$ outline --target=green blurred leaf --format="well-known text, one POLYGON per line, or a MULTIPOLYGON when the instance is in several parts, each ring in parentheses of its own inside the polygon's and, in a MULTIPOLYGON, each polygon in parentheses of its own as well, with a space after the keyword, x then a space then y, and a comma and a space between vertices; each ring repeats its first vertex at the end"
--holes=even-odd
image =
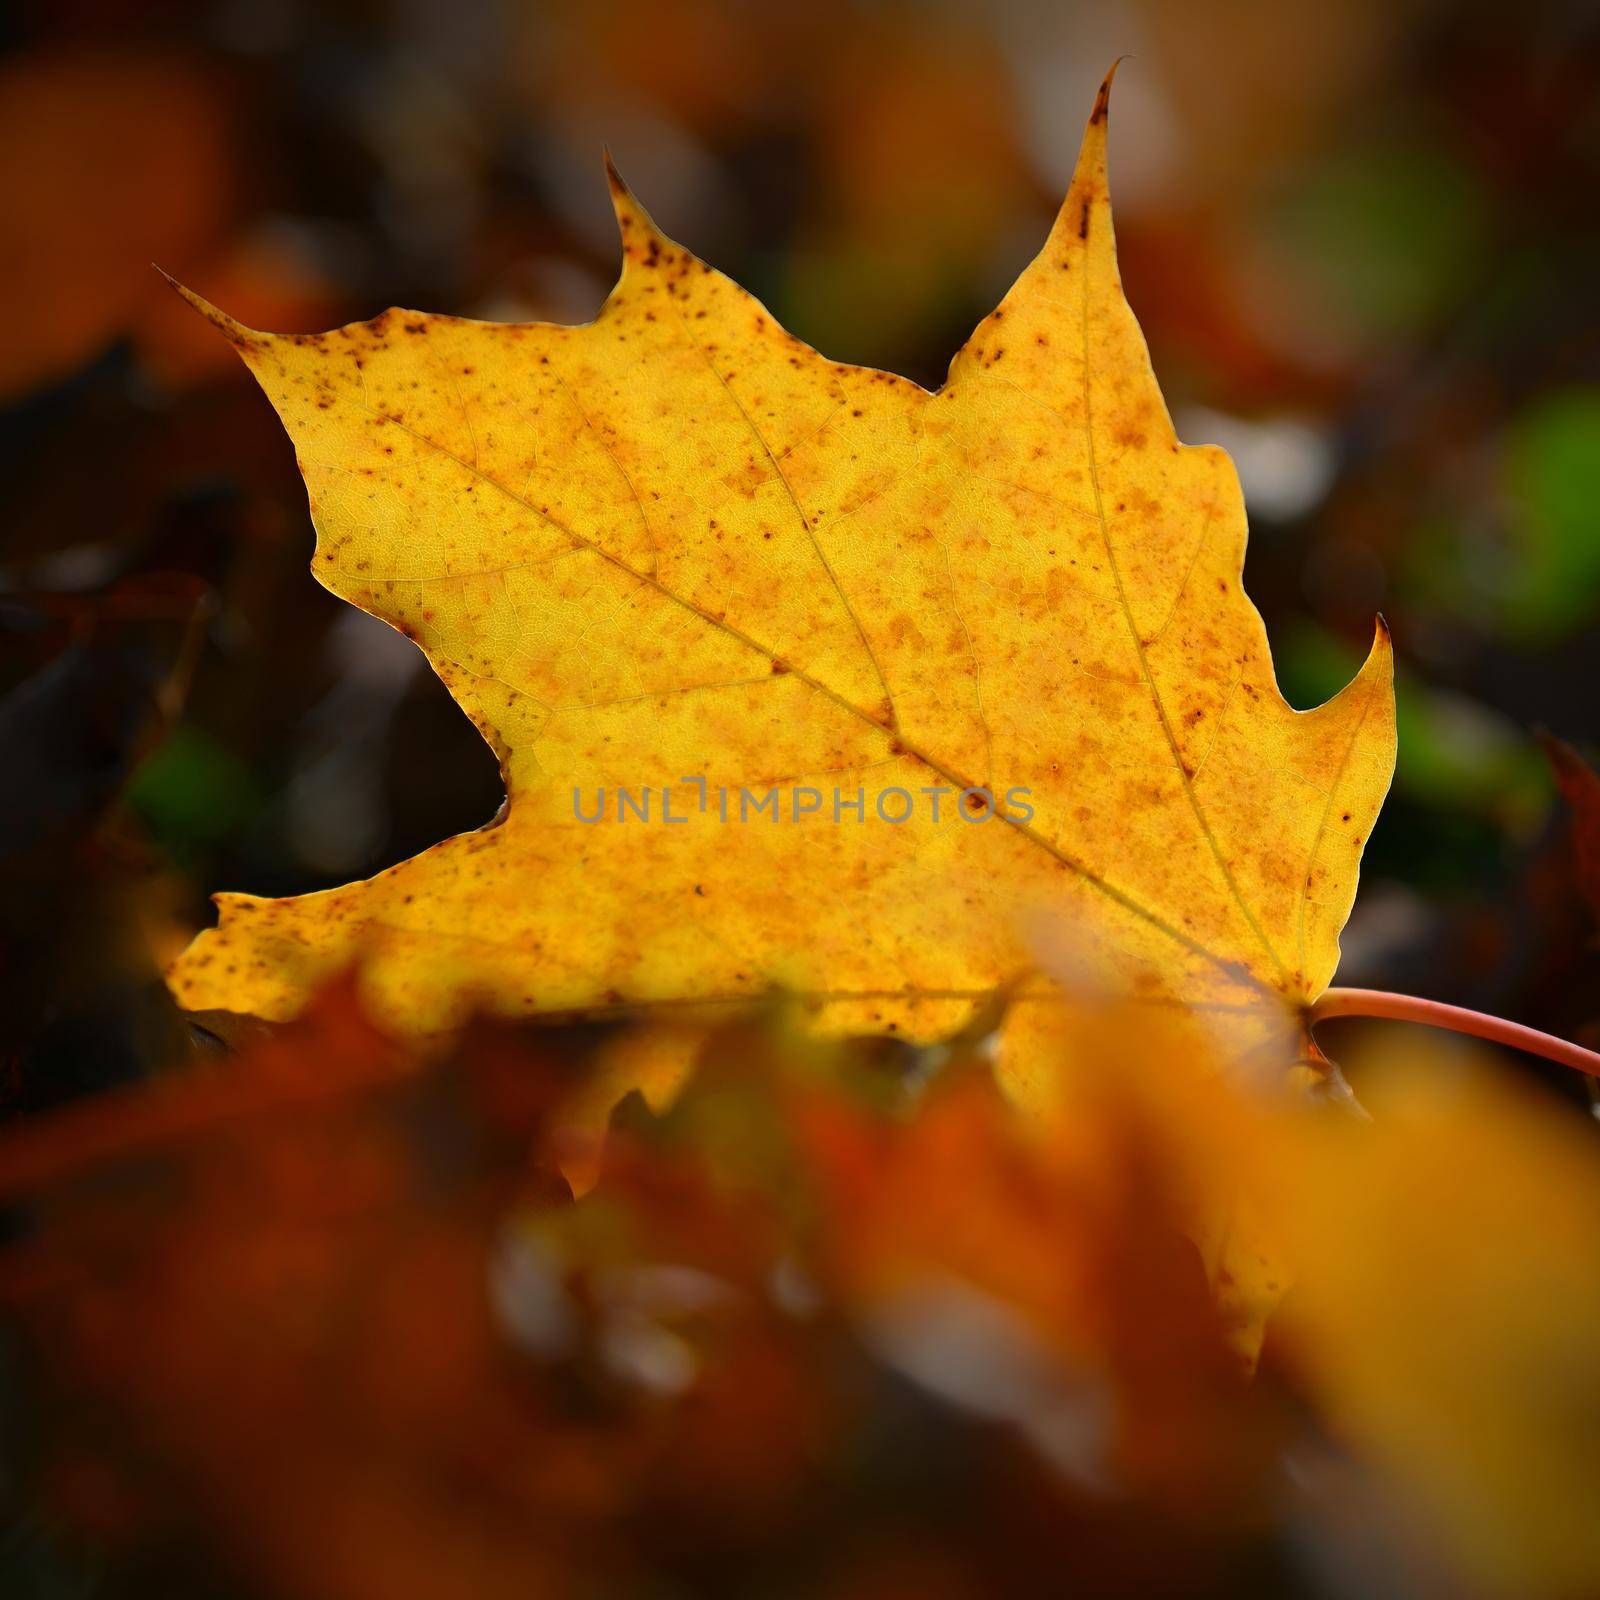
POLYGON ((1502 601, 1504 621, 1517 634, 1545 637, 1570 632, 1588 622, 1600 597, 1600 388, 1583 388, 1546 398, 1522 414, 1506 435, 1503 464, 1514 565, 1502 601))
POLYGON ((1484 198, 1475 176, 1448 152, 1417 136, 1387 135, 1361 141, 1333 155, 1304 184, 1279 214, 1281 235, 1317 288, 1371 334, 1382 336, 1405 333, 1425 322, 1472 272, 1480 256, 1486 229, 1484 198))
POLYGON ((181 725, 140 767, 129 788, 128 803, 156 839, 180 861, 212 847, 236 832, 259 808, 260 798, 248 768, 239 758, 201 729, 181 725))

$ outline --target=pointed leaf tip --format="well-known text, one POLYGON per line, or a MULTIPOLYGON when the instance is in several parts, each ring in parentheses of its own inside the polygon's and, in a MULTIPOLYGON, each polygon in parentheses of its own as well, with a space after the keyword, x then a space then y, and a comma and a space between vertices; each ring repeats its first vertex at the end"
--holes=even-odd
POLYGON ((1125 54, 1116 59, 1106 73, 1101 83, 1090 119, 1090 126, 1104 126, 1108 119, 1110 93, 1118 70, 1123 61, 1130 59, 1129 55, 1125 54))
POLYGON ((614 198, 626 196, 631 198, 630 191, 619 173, 609 146, 604 146, 603 151, 603 160, 609 188, 614 198))
POLYGON ((181 298, 210 323, 246 357, 263 348, 270 337, 248 327, 226 313, 157 265, 152 263, 168 284, 181 298))
POLYGON ((648 215, 618 170, 610 150, 606 148, 603 153, 608 186, 614 210, 620 224, 624 217, 640 218, 649 223, 648 215))
POLYGON ((641 252, 636 248, 630 248, 630 236, 641 234, 661 238, 660 230, 618 171, 608 147, 604 152, 605 169, 614 212, 622 239, 625 264, 638 258, 641 252))
POLYGON ((1391 630, 1384 615, 1380 612, 1375 614, 1373 638, 1368 653, 1351 682, 1351 686, 1361 681, 1377 678, 1392 683, 1394 675, 1394 652, 1391 630))
POLYGON ((1071 249, 1086 243, 1090 237, 1092 220, 1097 214, 1104 218, 1104 231, 1110 237, 1109 188, 1107 173, 1107 137, 1110 93, 1119 68, 1126 55, 1114 61, 1101 83, 1093 109, 1086 125, 1074 167, 1072 180, 1057 216, 1053 237, 1071 249))

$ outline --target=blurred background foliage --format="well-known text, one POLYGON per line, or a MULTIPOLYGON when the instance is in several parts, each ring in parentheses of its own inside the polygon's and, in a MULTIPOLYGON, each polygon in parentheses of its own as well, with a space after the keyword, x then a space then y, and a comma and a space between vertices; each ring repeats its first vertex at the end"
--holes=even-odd
MULTIPOLYGON (((289 441, 231 351, 166 289, 153 262, 248 323, 281 331, 321 329, 395 304, 493 319, 587 320, 603 300, 618 262, 602 146, 667 231, 758 294, 791 330, 835 358, 900 370, 929 385, 1043 239, 1101 74, 1120 54, 1111 170, 1124 276, 1182 438, 1232 452, 1251 514, 1246 586, 1265 617, 1285 694, 1309 707, 1346 681, 1383 610, 1399 650, 1401 753, 1394 794, 1371 841, 1341 977, 1473 1005, 1594 1043, 1600 959, 1539 727, 1593 753, 1600 726, 1600 13, 1580 0, 1107 0, 737 5, 730 0, 21 0, 0 20, 0 472, 0 1110, 22 1113, 149 1072, 186 1048, 157 971, 203 921, 214 889, 293 894, 361 877, 493 815, 502 796, 492 756, 407 640, 324 593, 307 575, 312 535, 289 441)), ((943 1593, 919 1570, 903 1592, 943 1593)))

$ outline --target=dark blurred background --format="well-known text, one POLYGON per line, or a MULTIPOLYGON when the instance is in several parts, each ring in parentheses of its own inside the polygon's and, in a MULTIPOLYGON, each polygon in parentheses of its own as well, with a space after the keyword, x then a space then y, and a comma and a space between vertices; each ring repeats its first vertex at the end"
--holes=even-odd
POLYGON ((1285 694, 1299 707, 1319 702, 1353 670, 1382 608, 1400 649, 1401 756, 1394 794, 1373 840, 1341 978, 1439 995, 1577 1036, 1593 1019, 1600 976, 1537 726, 1585 746, 1600 736, 1600 212, 1600 17, 1572 0, 1205 0, 1084 3, 734 5, 706 0, 424 0, 178 4, 60 0, 10 10, 0 70, 0 450, 4 478, 2 790, 5 798, 7 1095, 32 1104, 138 1070, 171 1044, 150 974, 204 920, 210 891, 300 892, 367 874, 492 815, 501 797, 492 757, 407 641, 323 592, 307 575, 312 536, 288 438, 230 350, 164 287, 152 261, 256 327, 321 329, 395 304, 489 318, 587 320, 613 281, 618 253, 600 163, 604 144, 664 228, 762 297, 791 330, 832 356, 939 382, 949 357, 1042 241, 1102 72, 1127 52, 1114 106, 1113 181, 1124 275, 1182 437, 1233 453, 1252 517, 1247 587, 1266 618, 1285 694))

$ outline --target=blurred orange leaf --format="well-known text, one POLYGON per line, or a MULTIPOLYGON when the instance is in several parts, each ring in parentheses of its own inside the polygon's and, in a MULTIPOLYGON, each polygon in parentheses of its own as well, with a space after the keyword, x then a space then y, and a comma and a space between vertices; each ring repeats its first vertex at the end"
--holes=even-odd
MULTIPOLYGON (((1099 1486, 1107 1474, 1178 1503, 1224 1504, 1248 1491, 1261 1421, 1223 1348, 1199 1266, 1138 1147, 1145 1135, 1111 1101, 1066 1165, 969 1064, 917 1101, 901 1089, 879 1105, 846 1087, 861 1050, 829 1051, 768 1025, 722 1030, 668 1118, 612 1132, 599 1185, 575 1205, 541 1159, 592 1063, 593 1035, 560 1028, 529 1036, 482 1023, 431 1062, 373 1031, 344 985, 225 1062, 37 1122, 0 1140, 0 1190, 29 1198, 30 1227, 0 1254, 0 1303, 26 1338, 50 1401, 37 1480, 51 1510, 111 1546, 136 1549, 176 1526, 195 1550, 265 1593, 347 1600, 432 1593, 446 1571, 482 1596, 578 1592, 601 1577, 630 1593, 679 1562, 758 1557, 762 1539, 792 1540, 874 1428, 873 1352, 900 1366, 886 1313, 960 1278, 1040 1342, 1042 1365, 1007 1370, 1026 1344, 979 1353, 971 1380, 1089 1406, 1088 1432, 1040 1428, 1032 1442, 1053 1463, 1026 1549, 1061 1548, 1072 1473, 1099 1486)), ((1030 1559, 1006 1544, 1003 1480, 955 1526, 936 1504, 903 1507, 971 1548, 996 1540, 986 1571, 1030 1559)), ((797 1551, 801 1574, 858 1559, 846 1541, 797 1551)), ((959 1331, 946 1302, 921 1331, 936 1341, 959 1331)), ((932 1383, 937 1369, 913 1360, 908 1375, 932 1383)))
POLYGON ((14 323, 0 349, 0 400, 69 373, 126 331, 160 287, 150 264, 186 270, 219 241, 232 220, 236 181, 224 92, 212 77, 185 57, 145 51, 65 48, 12 57, 0 72, 0 140, 11 154, 0 175, 0 293, 8 305, 28 308, 14 323))

